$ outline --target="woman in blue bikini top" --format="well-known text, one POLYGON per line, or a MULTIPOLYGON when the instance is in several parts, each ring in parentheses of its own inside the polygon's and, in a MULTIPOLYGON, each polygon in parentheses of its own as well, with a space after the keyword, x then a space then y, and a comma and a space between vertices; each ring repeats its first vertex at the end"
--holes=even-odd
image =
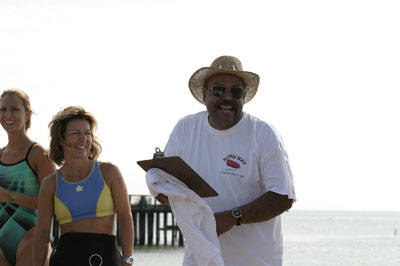
POLYGON ((101 146, 94 133, 97 123, 93 115, 85 111, 82 107, 71 106, 62 110, 54 116, 49 125, 50 131, 50 149, 49 156, 60 168, 57 172, 47 177, 44 181, 40 191, 38 222, 35 238, 33 266, 42 266, 45 259, 48 255, 45 246, 49 241, 51 222, 54 215, 59 222, 60 228, 60 237, 50 259, 50 266, 79 266, 83 265, 100 266, 127 266, 133 263, 133 245, 134 235, 132 215, 126 186, 123 178, 117 166, 108 162, 101 162, 97 160, 101 150, 101 146), (118 222, 121 252, 117 243, 115 228, 115 221, 118 222))

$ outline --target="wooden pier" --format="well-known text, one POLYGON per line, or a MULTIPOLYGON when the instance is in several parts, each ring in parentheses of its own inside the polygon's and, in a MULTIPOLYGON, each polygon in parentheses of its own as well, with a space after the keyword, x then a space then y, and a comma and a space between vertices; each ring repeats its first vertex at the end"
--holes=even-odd
POLYGON ((176 245, 183 246, 183 236, 178 227, 170 207, 158 203, 153 196, 147 195, 130 195, 131 208, 134 221, 135 245, 141 246, 146 245, 150 246, 155 245, 176 245))

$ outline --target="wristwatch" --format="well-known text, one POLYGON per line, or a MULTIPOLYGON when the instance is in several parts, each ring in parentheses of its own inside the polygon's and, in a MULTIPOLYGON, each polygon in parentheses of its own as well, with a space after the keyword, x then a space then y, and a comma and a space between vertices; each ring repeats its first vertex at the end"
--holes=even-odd
POLYGON ((14 202, 16 199, 16 192, 11 192, 9 199, 10 203, 14 203, 14 202))
POLYGON ((240 209, 238 208, 234 208, 233 210, 232 208, 232 212, 231 210, 233 216, 236 220, 236 224, 237 226, 241 225, 242 214, 240 209))
POLYGON ((131 264, 131 266, 134 262, 134 258, 135 257, 131 256, 127 258, 121 258, 121 262, 124 263, 131 264))

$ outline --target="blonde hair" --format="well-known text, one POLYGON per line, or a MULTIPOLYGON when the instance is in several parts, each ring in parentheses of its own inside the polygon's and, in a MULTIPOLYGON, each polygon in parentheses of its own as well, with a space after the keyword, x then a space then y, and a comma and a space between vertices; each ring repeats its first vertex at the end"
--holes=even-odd
POLYGON ((93 133, 97 127, 97 121, 91 113, 85 111, 83 107, 77 106, 70 106, 64 109, 63 109, 57 113, 49 124, 50 134, 50 143, 49 158, 53 161, 59 166, 62 166, 65 162, 62 148, 60 144, 65 138, 66 129, 69 122, 74 119, 82 119, 88 121, 92 132, 92 142, 91 148, 88 157, 92 159, 96 159, 100 154, 102 149, 97 137, 93 135, 93 133))
POLYGON ((31 106, 30 100, 28 95, 23 91, 19 89, 7 89, 9 90, 4 90, 0 97, 0 102, 6 96, 13 95, 11 96, 16 96, 20 99, 21 99, 23 105, 25 109, 25 110, 28 114, 27 118, 25 122, 25 129, 27 130, 30 128, 31 124, 31 115, 33 112, 31 106))

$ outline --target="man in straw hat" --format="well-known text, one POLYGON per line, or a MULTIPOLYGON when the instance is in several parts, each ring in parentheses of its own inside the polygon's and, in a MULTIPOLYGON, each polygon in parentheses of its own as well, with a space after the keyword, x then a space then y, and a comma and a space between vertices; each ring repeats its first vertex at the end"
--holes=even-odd
MULTIPOLYGON (((230 56, 221 56, 213 61, 210 67, 199 68, 189 79, 189 88, 195 99, 206 106, 207 111, 187 116, 180 120, 172 132, 164 152, 166 156, 179 156, 218 192, 219 196, 204 199, 214 213, 218 237, 224 264, 230 266, 256 265, 281 266, 283 257, 281 219, 280 214, 289 209, 296 198, 292 175, 283 143, 277 132, 266 123, 242 111, 243 105, 251 100, 256 94, 259 83, 259 76, 251 72, 243 71, 241 62, 237 58, 230 56)), ((195 258, 191 257, 190 247, 186 247, 184 265, 196 265, 195 258)), ((163 194, 156 197, 163 202, 163 194)))

